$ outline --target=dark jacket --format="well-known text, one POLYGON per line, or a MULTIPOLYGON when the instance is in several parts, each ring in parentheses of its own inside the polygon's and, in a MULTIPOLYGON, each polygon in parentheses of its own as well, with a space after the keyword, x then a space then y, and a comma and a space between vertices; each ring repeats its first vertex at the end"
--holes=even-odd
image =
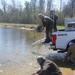
POLYGON ((58 16, 54 15, 50 15, 50 17, 53 21, 53 25, 54 31, 57 31, 56 22, 58 18, 58 16))
POLYGON ((55 24, 58 18, 58 16, 54 15, 50 15, 50 17, 53 21, 55 24))
POLYGON ((48 17, 44 17, 42 21, 44 27, 46 27, 46 29, 52 28, 53 26, 52 27, 53 21, 52 19, 48 17))
POLYGON ((45 60, 41 66, 41 71, 40 69, 37 73, 39 74, 37 75, 62 75, 62 74, 57 65, 53 62, 49 60, 45 60))

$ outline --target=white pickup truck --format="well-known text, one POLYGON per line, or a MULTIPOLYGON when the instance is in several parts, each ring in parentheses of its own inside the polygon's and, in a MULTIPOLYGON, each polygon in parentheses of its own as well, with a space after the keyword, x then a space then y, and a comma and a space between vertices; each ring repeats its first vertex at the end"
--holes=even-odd
POLYGON ((50 47, 54 50, 60 50, 60 52, 64 52, 67 51, 68 47, 69 47, 69 43, 72 41, 73 42, 75 42, 75 18, 65 18, 65 22, 64 20, 65 24, 65 29, 63 30, 59 30, 55 32, 52 33, 52 44, 51 42, 50 47))

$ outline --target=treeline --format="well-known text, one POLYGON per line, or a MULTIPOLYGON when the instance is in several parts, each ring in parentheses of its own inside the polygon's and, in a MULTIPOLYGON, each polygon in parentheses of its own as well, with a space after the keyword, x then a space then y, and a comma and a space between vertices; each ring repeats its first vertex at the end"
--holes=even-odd
MULTIPOLYGON (((56 8, 54 5, 54 4, 53 0, 33 0, 29 1, 31 2, 25 1, 24 6, 19 2, 14 1, 16 0, 11 0, 11 2, 9 5, 6 0, 1 0, 1 4, 2 6, 0 10, 0 22, 15 23, 31 24, 37 24, 39 22, 38 15, 40 13, 42 13, 48 16, 50 15, 50 12, 49 11, 54 8, 56 8)), ((68 0, 70 1, 66 4, 62 1, 64 0, 60 0, 60 5, 61 3, 59 11, 58 9, 55 9, 55 11, 59 18, 58 20, 58 24, 63 24, 64 18, 67 17, 75 17, 75 0, 68 0)))

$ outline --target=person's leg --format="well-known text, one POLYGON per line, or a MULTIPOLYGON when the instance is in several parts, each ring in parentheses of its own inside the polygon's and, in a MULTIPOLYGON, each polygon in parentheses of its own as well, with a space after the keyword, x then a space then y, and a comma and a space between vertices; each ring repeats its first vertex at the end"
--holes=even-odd
POLYGON ((51 40, 52 38, 52 29, 49 30, 49 36, 51 40))
POLYGON ((56 23, 54 23, 54 31, 57 31, 56 23))
POLYGON ((50 34, 49 30, 46 30, 46 38, 44 42, 42 43, 49 43, 51 41, 50 34))
POLYGON ((46 30, 46 38, 48 41, 49 37, 49 30, 46 30))
POLYGON ((53 29, 52 24, 49 28, 49 37, 52 42, 52 33, 53 29))

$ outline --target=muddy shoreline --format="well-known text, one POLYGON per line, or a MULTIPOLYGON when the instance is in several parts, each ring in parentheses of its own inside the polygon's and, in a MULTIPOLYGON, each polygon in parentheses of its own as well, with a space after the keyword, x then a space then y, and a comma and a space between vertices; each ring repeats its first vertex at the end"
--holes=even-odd
MULTIPOLYGON (((47 54, 53 55, 55 56, 51 56, 49 57, 56 58, 55 62, 59 67, 62 73, 62 75, 75 75, 75 67, 74 69, 75 66, 73 66, 67 63, 64 63, 62 60, 58 59, 57 58, 61 57, 59 56, 61 55, 63 55, 59 53, 59 54, 56 52, 52 50, 48 50, 50 49, 48 47, 41 44, 37 47, 35 48, 38 48, 38 51, 36 51, 33 47, 32 50, 26 53, 23 51, 23 53, 19 52, 20 53, 14 53, 18 51, 17 50, 13 51, 13 54, 11 54, 8 52, 12 52, 10 50, 7 52, 10 54, 6 55, 5 56, 5 52, 4 55, 0 56, 0 75, 30 75, 35 72, 40 68, 36 66, 38 66, 38 64, 36 64, 36 60, 37 56, 41 55, 44 56, 49 55, 47 54), (34 54, 33 54, 31 51, 36 52, 39 52, 34 54), (4 57, 4 61, 3 59, 4 57), (42 47, 44 48, 41 48, 42 47)), ((5 26, 3 27, 7 27, 12 28, 10 27, 12 26, 5 26)), ((19 28, 17 27, 12 27, 13 28, 19 28)), ((21 28, 23 28, 22 26, 21 28)), ((29 29, 31 29, 30 27, 29 29)), ((11 36, 10 38, 12 38, 11 36)))
POLYGON ((27 26, 23 26, 13 25, 0 25, 0 27, 4 27, 11 28, 21 29, 30 30, 36 30, 37 26, 29 26, 25 25, 27 26))

